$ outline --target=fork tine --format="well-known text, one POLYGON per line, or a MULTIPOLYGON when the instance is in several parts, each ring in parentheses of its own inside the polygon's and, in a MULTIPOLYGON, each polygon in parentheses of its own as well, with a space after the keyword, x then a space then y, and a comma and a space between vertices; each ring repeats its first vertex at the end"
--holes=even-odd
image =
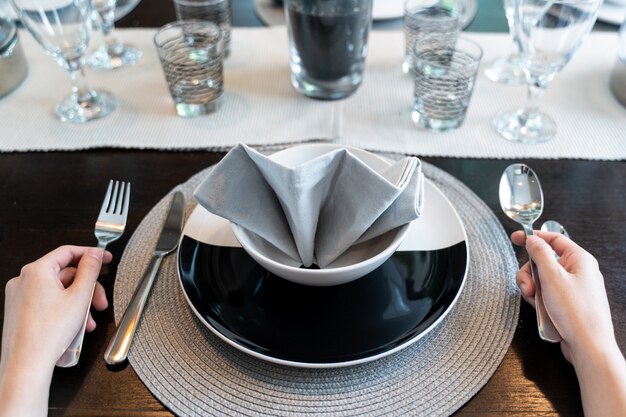
POLYGON ((129 206, 130 198, 130 194, 131 188, 130 190, 131 185, 128 181, 126 188, 124 198, 124 202, 121 213, 123 216, 127 216, 129 206))
POLYGON ((113 191, 111 196, 111 200, 109 206, 107 210, 107 213, 115 213, 116 206, 118 198, 118 195, 119 181, 116 180, 114 183, 113 191))
POLYGON ((113 184, 113 180, 110 180, 108 186, 105 196, 104 201, 103 201, 99 216, 101 216, 105 214, 108 210, 109 204, 111 199, 113 184))
POLYGON ((125 200, 126 188, 126 183, 124 182, 120 182, 120 186, 118 194, 118 198, 116 204, 116 206, 114 212, 116 214, 121 215, 123 212, 125 200))

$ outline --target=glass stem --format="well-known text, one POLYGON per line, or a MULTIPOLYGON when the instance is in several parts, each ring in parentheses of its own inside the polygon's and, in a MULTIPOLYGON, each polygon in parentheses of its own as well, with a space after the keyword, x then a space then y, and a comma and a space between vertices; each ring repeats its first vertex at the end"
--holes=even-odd
POLYGON ((540 84, 537 80, 530 80, 528 85, 528 89, 526 105, 524 111, 528 118, 535 116, 538 112, 540 102, 544 92, 546 88, 540 84))
POLYGON ((110 9, 100 13, 101 21, 101 30, 105 40, 106 46, 108 50, 109 55, 114 56, 120 55, 122 53, 123 47, 117 40, 114 35, 114 13, 115 7, 110 8, 110 9))
POLYGON ((92 91, 88 85, 84 73, 84 68, 82 58, 71 59, 65 62, 72 86, 72 94, 76 99, 77 103, 83 101, 92 95, 92 91))

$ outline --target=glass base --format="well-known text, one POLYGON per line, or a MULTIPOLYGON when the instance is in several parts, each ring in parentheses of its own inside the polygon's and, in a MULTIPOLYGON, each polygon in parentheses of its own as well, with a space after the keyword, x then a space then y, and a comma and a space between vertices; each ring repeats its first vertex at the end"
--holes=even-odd
POLYGON ((453 130, 459 127, 463 124, 464 118, 454 119, 437 119, 428 117, 415 110, 412 113, 412 120, 416 126, 434 132, 444 132, 448 131, 453 130))
POLYGON ((134 64, 138 62, 142 55, 142 52, 138 49, 128 45, 119 44, 114 47, 107 47, 107 45, 103 45, 87 57, 87 65, 94 70, 111 70, 126 67, 134 64))
POLYGON ((105 117, 117 108, 118 103, 116 98, 107 92, 93 90, 88 93, 78 97, 78 101, 74 95, 73 95, 58 103, 55 109, 56 114, 59 119, 64 122, 75 123, 85 123, 94 119, 105 117))
POLYGON ((308 97, 323 100, 336 100, 345 98, 353 94, 361 84, 362 78, 362 74, 355 74, 343 77, 335 81, 324 81, 310 80, 300 74, 292 74, 292 85, 298 92, 308 97))
POLYGON ((499 58, 491 62, 487 67, 485 71, 486 77, 492 81, 509 85, 522 85, 526 84, 526 77, 521 68, 519 58, 517 55, 511 55, 499 58))
POLYGON ((175 108, 178 116, 183 117, 193 117, 210 114, 216 112, 220 106, 221 101, 219 98, 207 103, 187 103, 181 102, 175 104, 175 108))
POLYGON ((502 113, 493 122, 495 128, 500 134, 504 138, 510 141, 531 144, 546 142, 554 138, 556 134, 556 124, 550 117, 543 113, 538 112, 534 113, 528 113, 523 109, 518 110, 513 110, 502 113))

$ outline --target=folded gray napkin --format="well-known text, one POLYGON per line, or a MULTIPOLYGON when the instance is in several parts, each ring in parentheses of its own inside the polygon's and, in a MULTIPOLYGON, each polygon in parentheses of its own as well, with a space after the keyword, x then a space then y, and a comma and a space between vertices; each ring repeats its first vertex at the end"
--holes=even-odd
POLYGON ((419 217, 423 206, 423 178, 420 161, 414 157, 405 158, 377 172, 368 166, 347 149, 338 148, 295 167, 285 167, 245 145, 238 145, 229 152, 195 191, 195 198, 209 211, 255 233, 295 260, 308 267, 315 263, 323 269, 354 244, 369 240, 419 217))

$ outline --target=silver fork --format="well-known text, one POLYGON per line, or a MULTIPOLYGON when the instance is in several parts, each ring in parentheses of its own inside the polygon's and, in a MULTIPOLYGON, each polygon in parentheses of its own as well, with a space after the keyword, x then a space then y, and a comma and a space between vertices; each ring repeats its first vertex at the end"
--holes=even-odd
MULTIPOLYGON (((106 194, 98 217, 95 226, 95 236, 98 242, 97 247, 104 251, 108 244, 120 238, 124 231, 126 223, 130 198, 130 183, 116 181, 110 180, 106 194)), ((85 330, 89 315, 89 307, 88 307, 83 325, 74 339, 58 361, 56 365, 59 367, 70 367, 76 365, 79 359, 82 347, 85 330)))

